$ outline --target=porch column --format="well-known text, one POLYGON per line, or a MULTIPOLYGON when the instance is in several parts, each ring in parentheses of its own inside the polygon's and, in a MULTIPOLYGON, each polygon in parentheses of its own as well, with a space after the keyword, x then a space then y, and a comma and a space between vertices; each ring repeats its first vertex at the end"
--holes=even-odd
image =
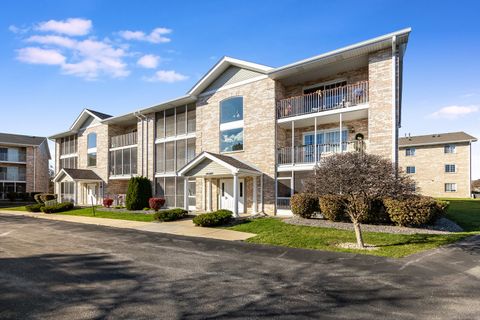
POLYGON ((238 174, 236 172, 233 177, 233 182, 234 204, 234 208, 233 212, 235 217, 239 217, 238 207, 239 195, 239 188, 238 184, 239 184, 238 174))
POLYGON ((263 184, 263 172, 260 177, 260 194, 261 208, 261 212, 264 213, 264 201, 263 184))
POLYGON ((317 117, 315 117, 314 120, 314 158, 314 163, 316 164, 318 160, 318 156, 317 151, 318 153, 317 140, 317 117))
POLYGON ((295 146, 294 133, 295 125, 294 127, 294 122, 292 119, 291 128, 291 147, 292 145, 291 154, 291 163, 294 164, 295 162, 295 146))
POLYGON ((188 188, 188 177, 185 177, 184 180, 184 209, 188 211, 189 209, 189 205, 188 188))
POLYGON ((340 113, 339 116, 339 130, 340 135, 339 139, 340 145, 340 152, 343 152, 343 145, 342 128, 343 124, 342 121, 343 123, 342 113, 340 113))
POLYGON ((212 211, 212 181, 211 179, 207 179, 206 181, 207 187, 207 210, 208 212, 212 211))
POLYGON ((253 176, 253 196, 252 198, 253 202, 253 206, 252 213, 255 214, 257 213, 257 177, 255 176, 253 176))

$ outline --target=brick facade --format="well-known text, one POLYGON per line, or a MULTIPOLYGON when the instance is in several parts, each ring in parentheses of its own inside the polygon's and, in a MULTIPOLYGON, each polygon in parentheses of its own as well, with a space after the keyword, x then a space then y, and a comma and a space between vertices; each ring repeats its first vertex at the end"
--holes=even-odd
POLYGON ((435 145, 415 146, 415 156, 406 156, 405 147, 399 148, 399 165, 404 172, 407 166, 414 166, 416 173, 409 175, 416 181, 416 186, 420 194, 436 197, 451 197, 468 198, 471 196, 470 191, 470 156, 471 148, 470 143, 456 143, 456 152, 449 154, 444 153, 444 145, 435 145), (457 192, 445 192, 445 183, 456 183, 457 187, 457 192), (455 164, 456 168, 456 173, 445 173, 445 164, 455 164))

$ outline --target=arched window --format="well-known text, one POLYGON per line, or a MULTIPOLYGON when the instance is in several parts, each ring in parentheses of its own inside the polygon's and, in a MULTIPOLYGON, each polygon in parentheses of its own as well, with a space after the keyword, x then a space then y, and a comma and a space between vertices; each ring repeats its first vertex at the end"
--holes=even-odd
POLYGON ((97 154, 97 134, 95 133, 89 133, 87 136, 87 165, 88 167, 92 167, 96 166, 97 154))
POLYGON ((220 102, 220 152, 226 152, 239 151, 243 150, 243 128, 244 124, 243 117, 243 97, 231 97, 220 102))

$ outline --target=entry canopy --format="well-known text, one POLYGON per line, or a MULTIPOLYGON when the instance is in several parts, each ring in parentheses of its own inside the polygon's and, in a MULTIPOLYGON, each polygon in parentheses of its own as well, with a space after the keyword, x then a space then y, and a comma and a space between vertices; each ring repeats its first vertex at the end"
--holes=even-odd
POLYGON ((256 176, 261 175, 261 172, 255 168, 236 158, 230 156, 208 152, 205 151, 201 153, 186 165, 179 171, 179 176, 192 177, 221 177, 234 175, 243 176, 256 176))
POLYGON ((74 169, 64 168, 59 171, 55 177, 54 176, 53 182, 58 182, 63 180, 67 177, 68 177, 70 181, 102 181, 102 180, 94 171, 85 169, 74 169))

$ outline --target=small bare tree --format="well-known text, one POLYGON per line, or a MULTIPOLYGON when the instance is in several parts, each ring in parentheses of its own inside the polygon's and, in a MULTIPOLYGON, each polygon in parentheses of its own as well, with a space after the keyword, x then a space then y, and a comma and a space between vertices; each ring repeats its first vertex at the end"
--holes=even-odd
POLYGON ((319 196, 330 194, 336 195, 340 195, 344 206, 348 215, 353 223, 358 246, 364 248, 364 243, 361 230, 360 222, 371 209, 372 200, 385 197, 395 197, 413 194, 413 181, 402 173, 397 171, 392 162, 379 156, 375 155, 367 154, 363 152, 349 152, 336 154, 323 158, 315 170, 315 174, 306 182, 306 187, 309 192, 313 192, 319 196))
POLYGON ((471 184, 471 187, 472 191, 476 191, 476 192, 480 191, 480 179, 476 179, 478 180, 473 180, 471 184))

